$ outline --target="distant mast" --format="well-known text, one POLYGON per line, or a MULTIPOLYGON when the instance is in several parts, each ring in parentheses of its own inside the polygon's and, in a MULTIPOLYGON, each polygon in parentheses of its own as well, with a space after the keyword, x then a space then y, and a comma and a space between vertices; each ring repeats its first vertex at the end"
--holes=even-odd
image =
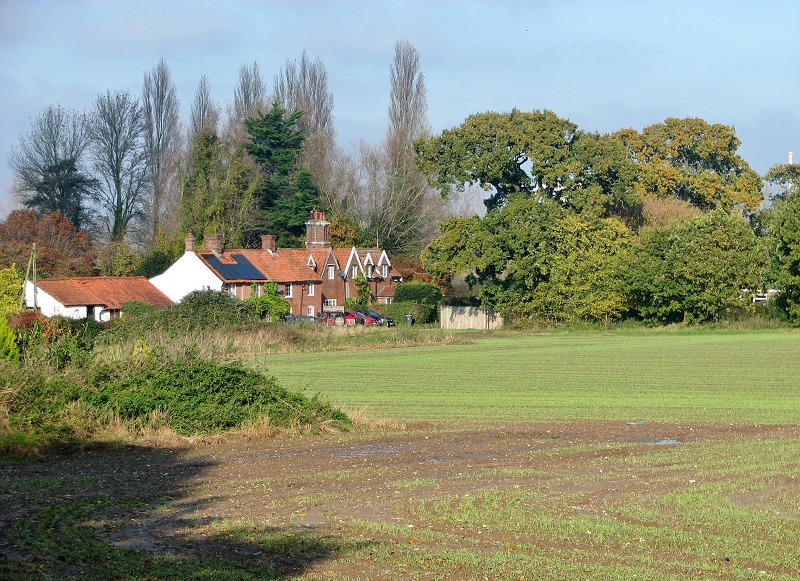
POLYGON ((793 153, 791 150, 788 154, 788 162, 790 165, 793 164, 793 153))

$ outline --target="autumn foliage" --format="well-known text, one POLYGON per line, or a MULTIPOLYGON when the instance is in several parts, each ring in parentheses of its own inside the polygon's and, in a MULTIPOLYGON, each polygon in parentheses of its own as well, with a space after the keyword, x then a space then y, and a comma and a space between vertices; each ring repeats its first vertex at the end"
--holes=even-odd
POLYGON ((76 229, 64 215, 58 212, 40 215, 34 210, 18 210, 10 213, 5 222, 0 223, 0 268, 6 268, 14 264, 23 271, 28 263, 34 241, 37 249, 37 274, 39 278, 53 278, 95 275, 96 252, 88 233, 76 229))

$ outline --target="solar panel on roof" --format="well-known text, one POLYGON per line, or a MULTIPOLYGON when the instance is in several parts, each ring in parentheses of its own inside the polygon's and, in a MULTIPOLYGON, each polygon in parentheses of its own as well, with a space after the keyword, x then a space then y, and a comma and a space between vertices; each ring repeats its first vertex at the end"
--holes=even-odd
POLYGON ((225 280, 267 280, 265 276, 250 262, 241 254, 230 254, 231 258, 236 261, 236 264, 230 264, 221 262, 217 256, 212 254, 204 254, 203 257, 213 269, 217 271, 225 280))

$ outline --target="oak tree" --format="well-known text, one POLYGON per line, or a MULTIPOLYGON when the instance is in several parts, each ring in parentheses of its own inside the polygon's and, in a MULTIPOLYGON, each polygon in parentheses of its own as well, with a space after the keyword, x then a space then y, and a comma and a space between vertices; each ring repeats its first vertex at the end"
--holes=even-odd
POLYGON ((639 195, 653 195, 659 197, 670 197, 689 202, 704 210, 719 208, 728 211, 756 212, 762 198, 762 184, 760 176, 736 153, 741 143, 732 127, 719 124, 711 124, 699 118, 668 118, 665 122, 648 126, 640 133, 632 129, 624 129, 615 133, 614 137, 624 144, 632 161, 636 163, 639 170, 635 186, 639 195))

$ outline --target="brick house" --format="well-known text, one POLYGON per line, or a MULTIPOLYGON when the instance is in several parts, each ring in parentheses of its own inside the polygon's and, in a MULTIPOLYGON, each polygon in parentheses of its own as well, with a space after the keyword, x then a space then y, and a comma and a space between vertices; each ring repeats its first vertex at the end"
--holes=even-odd
POLYGON ((226 292, 241 299, 248 299, 253 291, 260 292, 261 285, 268 281, 277 283, 280 292, 291 305, 291 313, 295 315, 318 315, 324 310, 343 306, 345 299, 356 295, 355 276, 364 275, 373 290, 373 302, 384 303, 391 302, 395 285, 401 279, 392 268, 388 255, 383 250, 362 248, 340 249, 331 248, 328 238, 328 223, 323 212, 313 211, 306 225, 306 248, 276 248, 276 237, 272 235, 261 235, 262 245, 260 249, 223 250, 221 234, 205 235, 205 249, 198 251, 195 247, 194 238, 190 233, 186 238, 184 255, 162 274, 150 279, 151 283, 176 303, 190 292, 205 289, 226 292))
POLYGON ((50 279, 40 280, 35 284, 31 281, 26 281, 25 288, 26 307, 38 309, 47 317, 60 316, 75 319, 91 318, 97 321, 105 322, 121 315, 123 303, 127 301, 137 301, 163 307, 172 305, 172 301, 144 277, 82 277, 66 279, 50 279))

